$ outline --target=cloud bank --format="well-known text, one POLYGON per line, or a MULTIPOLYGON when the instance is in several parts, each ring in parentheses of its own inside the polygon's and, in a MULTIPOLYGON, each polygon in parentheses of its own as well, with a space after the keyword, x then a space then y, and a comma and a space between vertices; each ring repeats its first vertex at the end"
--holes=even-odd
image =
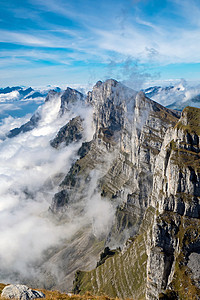
MULTIPOLYGON (((1 139, 0 144, 0 256, 0 262, 1 266, 0 275, 1 282, 8 282, 10 283, 33 277, 35 279, 41 276, 37 268, 43 260, 43 256, 45 251, 50 248, 59 246, 62 241, 69 239, 79 230, 86 226, 91 226, 94 236, 100 237, 108 231, 111 225, 114 212, 112 205, 105 200, 102 200, 97 190, 97 185, 98 179, 101 173, 91 174, 93 179, 89 190, 85 190, 85 196, 80 203, 76 203, 65 213, 70 217, 64 222, 59 222, 47 212, 54 195, 58 190, 58 186, 69 170, 72 164, 77 158, 77 152, 83 141, 88 141, 92 139, 94 132, 92 124, 92 112, 91 108, 79 102, 71 106, 71 110, 60 116, 61 95, 58 94, 43 105, 39 107, 38 111, 41 116, 41 120, 37 128, 10 139, 1 139), (51 148, 49 141, 54 137, 60 128, 76 115, 80 115, 84 120, 84 133, 83 140, 77 143, 73 143, 66 147, 61 147, 58 149, 51 148), (77 213, 82 208, 82 213, 77 213)), ((1 134, 5 138, 5 132, 16 126, 19 126, 27 120, 30 116, 27 116, 22 119, 14 119, 10 117, 2 121, 2 125, 0 126, 1 134)))

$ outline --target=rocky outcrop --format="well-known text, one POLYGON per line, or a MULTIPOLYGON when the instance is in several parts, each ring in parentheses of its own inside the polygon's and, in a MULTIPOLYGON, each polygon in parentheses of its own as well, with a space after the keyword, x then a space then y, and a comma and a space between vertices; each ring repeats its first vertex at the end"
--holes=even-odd
POLYGON ((39 112, 36 112, 27 123, 23 124, 21 127, 12 129, 7 135, 8 138, 12 138, 16 136, 21 133, 24 133, 30 131, 38 126, 39 120, 40 122, 41 117, 39 112))
POLYGON ((52 147, 57 148, 61 145, 66 146, 73 142, 76 142, 82 139, 83 127, 82 122, 84 121, 78 116, 69 121, 69 122, 60 129, 56 136, 50 143, 52 147))
POLYGON ((84 101, 84 95, 78 91, 74 89, 67 87, 67 88, 64 92, 61 97, 61 104, 60 111, 60 115, 63 115, 65 112, 70 110, 71 105, 75 104, 80 101, 84 101))
POLYGON ((39 291, 33 290, 24 285, 17 284, 15 285, 9 285, 4 288, 1 295, 1 298, 7 299, 26 300, 40 298, 45 298, 45 294, 39 291))

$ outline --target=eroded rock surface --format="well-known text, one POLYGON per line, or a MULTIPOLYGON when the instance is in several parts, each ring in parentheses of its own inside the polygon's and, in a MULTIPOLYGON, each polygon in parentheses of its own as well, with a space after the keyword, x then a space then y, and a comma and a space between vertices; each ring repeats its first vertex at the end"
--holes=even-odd
MULTIPOLYGON (((200 193, 199 187, 200 181, 199 134, 200 110, 188 107, 183 112, 180 120, 176 125, 172 123, 163 135, 157 133, 155 140, 157 148, 152 151, 152 145, 153 141, 152 128, 155 130, 155 116, 152 121, 152 111, 148 111, 148 117, 140 133, 139 141, 135 133, 135 143, 137 147, 137 155, 132 156, 132 163, 137 162, 130 176, 132 192, 138 186, 137 192, 128 193, 123 205, 117 209, 117 229, 119 238, 120 229, 123 233, 128 226, 132 231, 133 241, 122 252, 123 258, 119 258, 120 254, 109 260, 97 270, 87 274, 92 282, 91 286, 87 285, 85 273, 81 273, 75 280, 81 293, 86 285, 94 293, 100 294, 100 290, 104 289, 113 296, 124 297, 132 297, 137 300, 143 297, 147 299, 157 299, 164 297, 172 297, 169 299, 199 299, 200 295, 198 276, 198 263, 194 269, 194 261, 198 261, 200 245, 199 235, 200 193), (146 236, 141 246, 146 254, 145 259, 139 264, 139 253, 133 254, 138 264, 137 271, 132 272, 132 282, 138 278, 139 271, 144 266, 142 285, 128 283, 127 279, 118 279, 117 273, 125 274, 124 268, 132 268, 133 263, 124 258, 124 255, 130 255, 131 249, 137 247, 142 225, 145 219, 145 214, 150 208, 153 212, 149 225, 146 229, 146 236), (146 133, 147 127, 153 121, 153 125, 143 141, 142 136, 146 133), (134 173, 137 174, 137 180, 134 179, 134 173), (107 282, 113 282, 111 292, 111 286, 107 282), (144 155, 146 145, 146 150, 149 155, 144 155), (149 135, 150 143, 146 142, 149 135), (141 177, 140 169, 144 172, 141 177), (103 277, 99 278, 103 272, 103 277)), ((114 181, 119 180, 120 171, 114 181)), ((126 191, 131 188, 126 184, 126 191)), ((157 129, 162 126, 160 122, 157 129)), ((119 193, 126 194, 120 190, 119 193)))
POLYGON ((81 140, 83 131, 82 119, 78 116, 69 121, 69 122, 60 129, 56 136, 50 143, 52 147, 57 148, 61 145, 66 146, 73 142, 77 142, 77 141, 81 140))
MULTIPOLYGON (((140 92, 138 93, 126 87, 114 80, 109 80, 103 83, 99 81, 94 87, 92 91, 88 93, 87 102, 93 106, 93 115, 95 130, 94 138, 91 142, 84 143, 78 152, 80 157, 72 166, 69 172, 60 185, 60 191, 54 196, 50 210, 55 214, 64 213, 65 216, 75 207, 77 215, 84 210, 84 206, 85 200, 88 196, 88 189, 94 184, 93 180, 95 172, 98 170, 95 186, 97 186, 96 193, 103 199, 109 200, 112 204, 116 212, 111 226, 109 232, 101 237, 101 241, 106 245, 110 247, 123 245, 127 238, 137 236, 141 226, 145 227, 145 233, 148 229, 143 224, 147 209, 150 205, 153 185, 153 177, 156 159, 160 151, 166 131, 170 127, 175 125, 178 121, 179 115, 172 111, 165 108, 151 100, 145 97, 144 93, 140 92)), ((146 289, 139 284, 139 288, 136 293, 131 286, 132 293, 125 292, 126 297, 135 296, 140 289, 143 294, 146 289)), ((145 254, 142 260, 144 264, 140 267, 143 271, 147 263, 146 254, 145 254)), ((113 293, 112 296, 117 296, 122 297, 123 293, 113 293)), ((152 218, 146 221, 152 222, 152 218)), ((140 247, 145 248, 144 243, 140 247)), ((135 256, 134 261, 138 259, 135 256)), ((144 283, 145 279, 140 282, 144 283)), ((90 224, 93 228, 94 224, 90 224)))
POLYGON ((17 284, 15 285, 9 285, 4 288, 1 295, 1 298, 9 299, 24 300, 43 298, 45 298, 45 294, 39 291, 33 290, 24 285, 17 284))

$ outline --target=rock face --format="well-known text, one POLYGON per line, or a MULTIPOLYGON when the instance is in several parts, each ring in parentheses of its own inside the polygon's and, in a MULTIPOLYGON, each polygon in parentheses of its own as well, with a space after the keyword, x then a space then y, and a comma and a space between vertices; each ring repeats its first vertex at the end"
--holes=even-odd
POLYGON ((62 95, 61 98, 61 105, 60 112, 62 116, 66 111, 70 109, 70 105, 76 103, 78 101, 83 101, 84 99, 84 95, 78 91, 75 90, 68 87, 62 95))
POLYGON ((37 128, 38 122, 39 122, 41 118, 39 113, 37 112, 36 112, 27 123, 23 124, 21 127, 12 129, 8 134, 7 137, 12 138, 16 136, 21 133, 27 132, 35 128, 36 126, 37 128))
POLYGON ((148 198, 148 202, 142 222, 137 233, 132 240, 124 247, 123 251, 112 258, 108 259, 103 265, 92 271, 87 273, 81 272, 76 276, 74 286, 80 292, 88 290, 98 294, 103 290, 110 295, 124 298, 129 297, 136 299, 200 299, 199 277, 200 232, 199 228, 200 205, 199 201, 200 197, 200 191, 199 189, 200 179, 199 135, 200 110, 195 108, 187 107, 182 113, 181 119, 174 127, 170 127, 166 132, 161 149, 155 158, 151 193, 148 198))
MULTIPOLYGON (((153 221, 153 217, 147 211, 151 204, 151 200, 153 184, 153 177, 156 159, 161 149, 164 137, 166 132, 169 127, 175 126, 179 118, 179 114, 165 108, 153 101, 145 97, 144 93, 140 92, 138 93, 126 87, 114 80, 107 80, 105 83, 99 82, 95 85, 92 91, 88 93, 86 101, 93 106, 93 115, 95 130, 94 138, 89 142, 83 143, 78 152, 80 157, 72 166, 69 172, 60 185, 60 190, 54 197, 50 209, 55 215, 61 213, 66 217, 74 209, 77 215, 84 211, 86 199, 92 195, 88 195, 89 188, 94 185, 95 191, 99 196, 112 204, 115 211, 115 215, 112 221, 112 226, 100 237, 101 245, 112 247, 117 245, 122 246, 129 236, 133 237, 137 235, 140 230, 147 232, 148 228, 145 227, 144 220, 149 224, 153 221), (93 180, 94 174, 98 171, 95 186, 93 180)), ((141 295, 145 293, 144 277, 139 288, 134 290, 134 284, 129 288, 133 292, 110 293, 111 296, 128 297, 135 297, 140 289, 141 295)), ((138 244, 138 250, 134 253, 139 252, 140 247, 144 249, 144 256, 141 260, 143 263, 142 270, 146 269, 147 261, 143 258, 148 256, 144 238, 138 244)), ((91 233, 96 234, 94 230, 95 226, 95 222, 87 225, 92 227, 91 233)), ((63 260, 58 252, 54 258, 63 260)), ((99 289, 92 291, 97 294, 101 289, 101 285, 99 285, 99 289)), ((93 244, 91 244, 87 251, 93 251, 93 244)), ((136 255, 133 260, 134 265, 137 260, 136 255)), ((66 279, 69 275, 65 268, 66 279)), ((106 263, 101 266, 105 269, 106 263)), ((74 246, 76 250, 76 245, 74 240, 74 246)), ((126 258, 127 253, 123 252, 126 258)), ((109 288, 105 291, 109 293, 109 288)), ((94 263, 96 265, 97 257, 94 263)))
POLYGON ((2 292, 1 297, 2 298, 10 299, 23 300, 36 299, 41 298, 45 298, 45 295, 41 292, 34 290, 31 289, 24 285, 19 285, 19 284, 17 285, 10 285, 5 287, 2 292))
POLYGON ((157 208, 158 215, 155 219, 152 229, 152 238, 150 244, 150 254, 148 260, 148 281, 147 283, 149 300, 154 296, 158 297, 159 291, 166 290, 170 295, 170 291, 174 290, 178 298, 185 299, 196 299, 200 296, 199 283, 195 276, 198 276, 198 270, 194 275, 193 260, 198 261, 198 253, 200 253, 199 223, 200 211, 200 190, 199 188, 200 180, 199 133, 200 110, 194 108, 188 107, 183 110, 181 119, 174 128, 169 129, 166 133, 161 150, 156 162, 153 184, 152 199, 151 205, 157 208), (153 265, 155 272, 152 272, 153 265))
MULTIPOLYGON (((112 297, 140 299, 200 299, 199 281, 200 223, 200 155, 200 109, 188 107, 184 109, 180 119, 180 113, 170 110, 147 98, 143 92, 138 93, 111 79, 104 82, 99 81, 85 99, 83 95, 76 91, 68 88, 62 96, 59 114, 63 116, 77 100, 85 101, 93 110, 93 118, 94 134, 92 140, 84 140, 73 161, 71 167, 60 184, 57 192, 53 198, 48 212, 59 222, 73 223, 77 218, 82 225, 69 240, 47 252, 40 271, 46 288, 56 288, 62 290, 71 289, 74 275, 77 270, 74 282, 74 292, 83 293, 90 290, 93 294, 106 294, 112 297), (105 247, 109 247, 113 255, 106 257, 97 265, 99 255, 105 247), (54 273, 59 273, 59 280, 55 279, 54 273), (91 218, 91 210, 95 211, 91 218)), ((50 144, 58 150, 71 142, 80 142, 84 132, 82 118, 77 116, 62 127, 50 144)))
POLYGON ((69 121, 69 123, 68 123, 60 129, 57 135, 50 143, 52 147, 57 148, 62 144, 66 145, 67 147, 70 143, 79 141, 82 137, 83 127, 81 118, 78 116, 69 121))

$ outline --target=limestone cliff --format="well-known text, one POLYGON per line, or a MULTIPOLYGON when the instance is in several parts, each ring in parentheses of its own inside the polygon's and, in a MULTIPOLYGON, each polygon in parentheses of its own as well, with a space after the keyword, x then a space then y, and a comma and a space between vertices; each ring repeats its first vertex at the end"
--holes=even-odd
POLYGON ((52 147, 57 148, 61 146, 61 145, 66 146, 68 146, 70 143, 79 141, 82 137, 83 127, 82 123, 82 119, 78 116, 69 121, 69 122, 60 129, 56 136, 50 143, 52 147))
POLYGON ((82 156, 75 163, 60 186, 62 192, 64 191, 73 195, 72 201, 74 202, 74 190, 80 187, 80 181, 85 177, 89 183, 89 173, 97 167, 102 169, 99 179, 99 191, 102 197, 107 197, 113 201, 123 204, 120 208, 119 218, 123 217, 121 213, 129 207, 131 212, 132 204, 140 210, 145 209, 149 202, 148 198, 151 193, 153 180, 153 174, 156 157, 160 150, 165 133, 168 127, 176 124, 179 115, 165 108, 146 97, 142 92, 137 93, 114 80, 109 80, 104 83, 99 82, 94 86, 93 91, 88 94, 87 100, 93 107, 93 112, 95 131, 94 139, 88 143, 84 143, 78 153, 82 156))
POLYGON ((200 127, 200 110, 192 107, 188 107, 183 110, 181 119, 174 128, 170 128, 166 133, 162 148, 156 162, 153 184, 152 200, 151 204, 157 209, 157 212, 152 229, 152 235, 148 260, 148 291, 147 296, 151 299, 163 290, 167 290, 167 294, 175 293, 178 299, 199 299, 200 295, 199 284, 199 273, 197 270, 200 266, 200 246, 199 229, 200 205, 199 201, 200 193, 200 164, 199 149, 200 145, 199 141, 200 127))
MULTIPOLYGON (((54 197, 50 209, 55 215, 59 215, 66 220, 70 218, 70 213, 76 216, 84 213, 86 204, 88 197, 93 199, 93 195, 111 203, 115 214, 105 231, 98 235, 98 230, 95 219, 88 221, 87 227, 91 229, 91 236, 97 236, 102 248, 106 246, 112 247, 117 246, 122 246, 129 237, 137 236, 146 217, 148 207, 150 207, 153 184, 153 177, 156 159, 161 149, 165 134, 168 128, 175 126, 179 118, 179 114, 163 107, 155 102, 145 97, 144 93, 140 92, 138 93, 128 88, 114 80, 108 80, 105 82, 98 82, 88 94, 86 102, 93 107, 93 122, 95 130, 93 139, 88 142, 84 142, 78 152, 80 158, 73 163, 69 172, 61 183, 58 193, 54 197), (93 187, 92 193, 87 193, 93 187)), ((58 252, 55 260, 63 260, 58 252)), ((93 265, 97 260, 97 256, 93 256, 93 265)), ((72 271, 64 269, 66 276, 72 271)), ((95 200, 90 202, 90 206, 95 205, 95 200)), ((94 248, 90 243, 89 253, 94 248)), ((153 222, 149 216, 147 222, 153 222)), ((75 241, 74 239, 73 244, 77 250, 75 241)), ((142 243, 147 240, 142 237, 142 243)), ((143 286, 141 293, 145 292, 143 286)), ((140 246, 145 248, 145 243, 140 246)), ((117 296, 123 296, 123 292, 117 296)), ((149 229, 145 227, 145 232, 149 229)), ((73 258, 70 263, 74 263, 73 258)), ((77 247, 81 247, 79 243, 77 247)), ((84 261, 84 254, 82 258, 84 261)))
MULTIPOLYGON (((38 268, 38 282, 31 282, 31 286, 42 286, 62 290, 71 289, 75 272, 74 292, 83 293, 88 290, 95 294, 106 294, 111 297, 139 299, 199 299, 199 271, 200 243, 199 232, 200 162, 199 158, 200 110, 189 107, 184 109, 180 119, 180 113, 166 108, 146 97, 143 92, 137 92, 112 79, 103 82, 99 81, 86 96, 68 87, 64 94, 52 92, 48 96, 46 102, 50 110, 56 102, 56 112, 63 121, 68 113, 67 120, 50 142, 55 151, 63 151, 72 145, 76 145, 70 165, 67 165, 65 174, 57 174, 59 181, 48 212, 48 217, 53 218, 56 224, 65 224, 69 229, 68 236, 63 236, 62 241, 44 253, 38 268), (105 256, 97 266, 100 254, 107 247, 116 250, 108 252, 113 254, 105 256), (88 127, 88 119, 93 122, 89 126, 90 136, 85 132, 88 127), (80 108, 80 102, 84 107, 84 114, 80 108), (76 104, 78 113, 74 113, 76 104), (73 107, 73 114, 69 113, 73 107)), ((40 117, 37 122, 41 122, 40 117)))
POLYGON ((200 192, 200 181, 199 134, 200 110, 195 108, 187 107, 182 113, 181 119, 175 126, 171 126, 166 132, 160 151, 156 156, 153 177, 151 193, 148 198, 147 208, 138 232, 132 240, 130 240, 121 253, 116 254, 114 258, 108 258, 103 265, 90 272, 79 272, 75 278, 74 287, 80 292, 86 290, 90 290, 94 293, 100 294, 105 290, 109 295, 116 296, 123 298, 130 297, 134 299, 200 299, 200 283, 199 279, 200 259, 200 243, 199 226, 200 206, 199 202, 200 192), (148 226, 143 225, 147 222, 148 226))

